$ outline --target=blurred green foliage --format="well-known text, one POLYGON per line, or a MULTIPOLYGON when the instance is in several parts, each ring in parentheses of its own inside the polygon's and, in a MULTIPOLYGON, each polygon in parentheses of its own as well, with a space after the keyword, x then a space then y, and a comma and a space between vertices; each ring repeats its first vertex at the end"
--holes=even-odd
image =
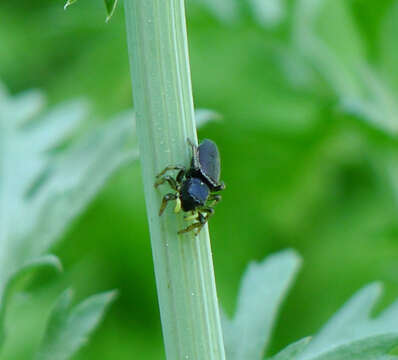
MULTIPOLYGON (((358 288, 372 280, 382 280, 386 287, 385 305, 398 295, 397 147, 398 45, 398 2, 394 0, 368 0, 280 1, 281 13, 274 22, 260 21, 250 6, 254 1, 230 1, 236 8, 228 17, 223 9, 232 9, 227 0, 220 0, 216 10, 203 1, 188 1, 188 24, 195 106, 213 109, 223 114, 223 121, 211 124, 200 130, 199 137, 210 137, 218 143, 222 156, 222 176, 228 187, 210 225, 219 298, 227 312, 232 314, 240 275, 248 262, 289 246, 297 249, 304 259, 304 266, 282 310, 272 346, 272 354, 286 344, 313 333, 358 288)), ((149 240, 139 165, 132 165, 118 173, 55 249, 64 264, 65 272, 61 277, 43 274, 31 281, 30 290, 41 298, 22 312, 15 311, 9 315, 23 320, 27 338, 40 318, 40 309, 65 287, 75 287, 78 298, 110 288, 119 288, 120 296, 90 343, 75 359, 162 359, 163 352, 149 240)), ((132 105, 122 6, 117 9, 110 23, 104 24, 104 2, 93 0, 80 1, 64 11, 62 1, 0 2, 0 78, 14 94, 32 87, 44 90, 51 104, 78 97, 88 98, 94 106, 92 124, 132 105)))

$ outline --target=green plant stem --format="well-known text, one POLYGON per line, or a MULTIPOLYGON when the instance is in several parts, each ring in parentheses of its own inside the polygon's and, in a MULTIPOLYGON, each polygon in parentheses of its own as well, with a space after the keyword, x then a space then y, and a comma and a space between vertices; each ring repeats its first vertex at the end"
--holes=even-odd
POLYGON ((169 190, 164 186, 159 190, 154 190, 155 175, 169 164, 189 165, 190 153, 187 138, 197 142, 189 65, 184 4, 184 0, 125 0, 129 53, 131 63, 132 81, 145 194, 146 200, 163 332, 167 358, 171 360, 189 359, 196 360, 206 360, 225 359, 212 261, 209 234, 206 226, 196 238, 192 232, 181 236, 177 236, 177 231, 187 225, 181 214, 174 215, 171 204, 162 217, 157 216, 162 196, 169 190))

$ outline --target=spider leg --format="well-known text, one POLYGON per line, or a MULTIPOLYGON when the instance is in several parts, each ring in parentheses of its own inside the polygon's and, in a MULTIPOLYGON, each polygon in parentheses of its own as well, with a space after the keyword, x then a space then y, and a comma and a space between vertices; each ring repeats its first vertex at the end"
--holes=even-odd
POLYGON ((185 174, 186 168, 184 166, 176 165, 170 165, 165 168, 164 168, 162 172, 161 172, 155 177, 159 178, 167 172, 173 170, 179 170, 184 172, 185 174))
POLYGON ((207 214, 206 219, 208 219, 212 216, 214 215, 215 211, 212 207, 208 206, 203 206, 205 207, 200 208, 199 213, 203 212, 207 214))
POLYGON ((210 206, 214 206, 215 205, 219 202, 220 202, 222 198, 221 195, 215 194, 211 194, 208 199, 207 201, 208 201, 210 206))
POLYGON ((168 182, 170 186, 173 190, 178 191, 178 185, 177 180, 170 176, 164 176, 159 178, 158 178, 154 185, 155 189, 156 188, 160 185, 166 182, 168 182))
POLYGON ((185 217, 185 220, 197 220, 185 228, 177 232, 180 234, 187 233, 196 229, 199 229, 195 233, 196 236, 205 223, 205 217, 198 211, 192 211, 192 215, 185 217))
POLYGON ((191 214, 186 215, 184 216, 184 220, 188 221, 192 220, 196 220, 198 217, 198 212, 196 211, 191 211, 191 214))
POLYGON ((204 216, 202 212, 198 211, 198 218, 200 226, 198 226, 197 231, 196 229, 195 235, 198 235, 202 229, 204 225, 208 222, 209 214, 206 216, 204 216))
POLYGON ((186 174, 186 169, 184 168, 185 169, 181 169, 178 173, 176 177, 176 181, 178 184, 182 184, 181 183, 183 179, 186 174))
POLYGON ((178 230, 178 234, 186 233, 195 230, 196 228, 195 235, 198 235, 203 227, 208 221, 209 218, 213 215, 215 211, 210 207, 204 207, 197 211, 197 221, 193 223, 185 228, 179 231, 178 230), (202 214, 205 213, 206 215, 202 214))
POLYGON ((223 182, 222 182, 217 186, 215 187, 213 191, 216 192, 224 190, 226 187, 225 183, 223 182))
POLYGON ((203 226, 200 222, 196 222, 192 224, 183 229, 178 231, 178 234, 181 234, 189 232, 199 227, 201 228, 203 226))
POLYGON ((161 206, 159 210, 159 215, 160 217, 163 213, 169 201, 176 200, 178 197, 178 195, 173 193, 168 193, 163 197, 161 206))
POLYGON ((198 235, 203 227, 208 221, 211 216, 214 215, 215 212, 213 208, 209 207, 205 207, 198 211, 198 218, 200 226, 198 226, 198 227, 195 234, 198 235), (206 216, 203 215, 202 210, 205 214, 206 212, 206 216))

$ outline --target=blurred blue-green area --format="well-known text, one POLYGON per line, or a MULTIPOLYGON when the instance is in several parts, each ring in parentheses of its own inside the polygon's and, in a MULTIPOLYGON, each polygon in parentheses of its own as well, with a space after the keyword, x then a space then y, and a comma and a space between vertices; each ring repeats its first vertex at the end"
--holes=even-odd
MULTIPOLYGON (((358 288, 369 282, 379 280, 385 284, 385 305, 398 295, 398 141, 398 0, 366 0, 272 1, 274 12, 261 14, 254 4, 262 1, 219 1, 220 7, 192 1, 187 1, 187 19, 195 106, 214 109, 223 115, 223 120, 207 125, 199 131, 199 138, 212 138, 219 146, 222 157, 222 178, 228 186, 210 226, 219 298, 227 313, 233 313, 241 274, 249 261, 263 259, 267 254, 289 247, 297 249, 304 259, 304 265, 295 285, 282 309, 272 345, 272 353, 291 342, 315 332, 336 309, 358 288)), ((19 335, 14 344, 21 359, 35 340, 34 328, 42 325, 41 315, 63 288, 74 287, 78 300, 98 291, 119 288, 120 296, 89 343, 74 359, 130 359, 155 360, 164 358, 150 244, 139 164, 135 163, 118 172, 54 250, 64 263, 65 271, 62 275, 41 274, 30 282, 30 292, 35 294, 36 302, 22 315, 16 315, 19 335)), ((32 88, 39 88, 47 94, 50 106, 77 97, 88 98, 92 104, 92 116, 86 128, 132 106, 123 9, 120 5, 111 21, 106 25, 103 1, 81 0, 64 12, 62 1, 45 0, 38 2, 23 0, 17 2, 5 1, 0 2, 0 78, 13 94, 32 88)))

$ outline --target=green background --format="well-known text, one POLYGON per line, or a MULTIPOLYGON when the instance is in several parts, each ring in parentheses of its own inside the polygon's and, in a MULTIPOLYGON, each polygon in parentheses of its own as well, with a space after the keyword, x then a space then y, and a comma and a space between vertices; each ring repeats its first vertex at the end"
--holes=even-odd
MULTIPOLYGON (((222 178, 228 186, 210 226, 219 300, 228 314, 233 312, 241 274, 250 261, 263 259, 267 254, 289 247, 297 249, 304 259, 304 265, 280 315, 271 349, 273 353, 292 341, 314 333, 352 293, 367 283, 381 279, 385 286, 384 306, 398 296, 398 228, 397 145, 395 128, 398 124, 398 112, 394 112, 398 91, 398 2, 390 0, 325 0, 313 32, 329 46, 320 49, 319 58, 294 43, 300 16, 300 1, 276 1, 283 11, 279 19, 261 24, 248 3, 229 1, 240 8, 235 18, 222 19, 200 4, 187 2, 187 18, 195 107, 212 109, 222 114, 222 119, 199 130, 199 138, 211 138, 217 142, 222 156, 222 178), (366 81, 373 78, 368 72, 360 73, 363 65, 376 74, 389 101, 381 100, 366 81), (359 100, 354 110, 344 104, 359 100), (352 75, 355 85, 348 87, 352 75)), ((119 289, 119 297, 90 341, 74 359, 160 359, 164 357, 140 167, 135 163, 118 171, 93 203, 71 228, 54 250, 64 263, 65 271, 62 275, 41 274, 29 282, 29 294, 37 294, 32 310, 21 315, 19 336, 14 339, 19 358, 23 358, 34 342, 32 331, 40 321, 40 309, 49 305, 54 297, 66 287, 74 287, 78 299, 108 289, 119 289)), ((35 2, 22 0, 17 2, 5 1, 0 2, 0 78, 13 95, 31 88, 40 88, 47 94, 49 106, 78 97, 88 98, 92 105, 92 117, 87 121, 86 129, 131 106, 132 100, 125 34, 123 6, 118 7, 112 20, 106 25, 104 4, 98 0, 81 0, 64 12, 62 1, 45 0, 35 2)))

